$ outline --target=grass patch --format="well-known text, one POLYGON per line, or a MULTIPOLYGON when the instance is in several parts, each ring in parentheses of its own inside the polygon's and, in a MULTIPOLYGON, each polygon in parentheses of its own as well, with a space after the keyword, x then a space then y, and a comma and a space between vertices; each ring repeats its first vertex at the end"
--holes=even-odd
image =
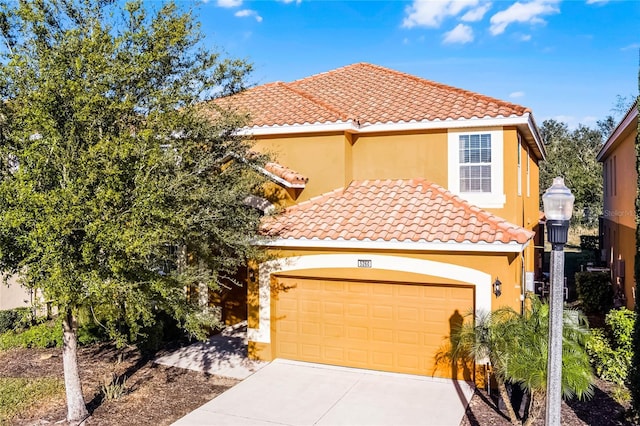
POLYGON ((64 396, 64 384, 62 380, 57 378, 6 378, 0 377, 0 425, 6 425, 10 424, 11 419, 20 414, 28 412, 29 409, 45 400, 64 396))

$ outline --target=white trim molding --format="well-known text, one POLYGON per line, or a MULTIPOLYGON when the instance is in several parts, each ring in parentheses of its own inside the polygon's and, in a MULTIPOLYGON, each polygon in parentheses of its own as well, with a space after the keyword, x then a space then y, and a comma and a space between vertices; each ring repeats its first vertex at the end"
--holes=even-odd
POLYGON ((475 289, 475 312, 491 312, 491 288, 492 278, 490 274, 467 267, 446 263, 398 256, 362 254, 328 254, 326 255, 314 255, 283 258, 262 263, 259 267, 259 319, 258 328, 248 328, 247 334, 249 341, 261 343, 271 343, 271 274, 288 271, 320 268, 325 269, 356 268, 359 260, 366 256, 367 260, 371 260, 371 269, 416 273, 422 275, 439 277, 453 280, 472 285, 475 289))
POLYGON ((255 241, 254 244, 273 247, 324 248, 349 249, 378 250, 434 251, 468 252, 519 253, 526 249, 530 240, 522 244, 514 241, 509 243, 495 242, 490 243, 486 242, 464 242, 460 243, 455 241, 445 242, 407 241, 379 241, 363 240, 325 239, 281 238, 279 239, 260 241, 255 241))
POLYGON ((456 129, 448 131, 448 190, 480 208, 503 208, 506 202, 506 196, 504 193, 504 137, 502 128, 497 129, 474 130, 472 131, 456 129), (459 137, 463 135, 477 135, 480 134, 489 134, 491 137, 491 193, 479 192, 460 192, 459 137))

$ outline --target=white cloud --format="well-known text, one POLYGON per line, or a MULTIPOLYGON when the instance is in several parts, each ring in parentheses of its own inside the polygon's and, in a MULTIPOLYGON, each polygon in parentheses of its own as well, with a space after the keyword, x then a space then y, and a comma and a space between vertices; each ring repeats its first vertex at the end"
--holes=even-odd
POLYGON ((243 0, 217 0, 216 4, 220 7, 228 8, 232 8, 240 6, 242 4, 243 0))
POLYGON ((281 2, 287 4, 295 2, 297 4, 299 4, 303 1, 301 0, 278 0, 281 2))
POLYGON ((598 3, 602 4, 607 3, 610 1, 608 0, 587 0, 587 4, 594 4, 598 3))
POLYGON ((419 26, 436 28, 440 26, 443 20, 449 17, 458 15, 466 9, 477 6, 481 0, 440 0, 436 1, 414 0, 413 4, 406 7, 405 11, 406 15, 402 23, 402 27, 409 28, 419 26))
POLYGON ((463 24, 458 24, 454 29, 448 32, 444 35, 443 43, 448 44, 458 43, 463 44, 471 42, 474 38, 472 29, 470 26, 463 24))
POLYGON ((516 91, 509 94, 509 97, 512 98, 516 99, 517 98, 521 98, 525 96, 525 92, 521 91, 516 91))
POLYGON ((506 9, 493 15, 490 20, 491 24, 490 31, 493 35, 498 35, 503 33, 508 25, 516 22, 537 24, 546 22, 540 16, 551 14, 559 13, 559 9, 556 6, 559 0, 534 0, 526 3, 516 2, 506 9))
POLYGON ((633 50, 640 49, 640 43, 633 43, 631 44, 621 48, 621 50, 625 51, 628 50, 633 50))
POLYGON ((239 17, 255 17, 256 21, 258 22, 262 22, 263 18, 254 10, 246 9, 245 9, 237 11, 234 15, 234 16, 239 17))
POLYGON ((530 34, 525 34, 520 37, 521 42, 522 41, 530 41, 532 37, 530 34))
POLYGON ((490 3, 485 3, 475 8, 470 10, 464 14, 461 18, 462 21, 469 22, 476 22, 482 20, 487 11, 491 8, 492 4, 490 3))

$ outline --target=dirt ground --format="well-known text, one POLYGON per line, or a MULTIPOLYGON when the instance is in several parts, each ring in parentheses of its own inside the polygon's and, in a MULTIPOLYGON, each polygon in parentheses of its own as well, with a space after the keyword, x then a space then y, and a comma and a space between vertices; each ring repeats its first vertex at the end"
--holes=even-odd
MULTIPOLYGON (((585 401, 574 400, 562 403, 561 412, 561 421, 563 426, 582 426, 586 425, 601 426, 618 426, 636 424, 625 419, 625 414, 629 406, 619 404, 610 396, 614 385, 597 379, 593 398, 585 401)), ((507 426, 511 425, 507 417, 497 410, 495 395, 490 395, 484 390, 477 389, 468 407, 460 426, 483 426, 487 425, 498 426, 507 426)), ((544 425, 544 413, 542 418, 534 424, 537 426, 544 425)), ((503 409, 504 414, 507 411, 503 409)))
MULTIPOLYGON (((166 425, 170 424, 236 384, 238 380, 213 376, 198 372, 154 364, 150 360, 142 358, 136 349, 117 350, 111 345, 94 345, 79 349, 79 360, 83 391, 91 416, 84 424, 89 425, 119 426, 124 425, 166 425), (121 377, 126 377, 126 394, 118 399, 105 401, 101 396, 101 387, 105 380, 109 381, 114 373, 121 377)), ((59 377, 63 376, 61 349, 15 349, 0 353, 0 377, 59 377)), ((65 419, 66 411, 64 397, 33 406, 23 418, 13 418, 11 425, 41 425, 52 424, 65 419)))
MULTIPOLYGON (((103 344, 84 347, 79 350, 79 359, 83 389, 91 415, 85 424, 110 426, 131 425, 168 425, 236 384, 238 380, 208 375, 198 372, 157 365, 144 358, 134 349, 117 350, 112 346, 103 344), (126 394, 115 400, 104 400, 101 396, 101 386, 105 380, 110 380, 114 373, 121 377, 126 377, 126 394)), ((601 426, 627 425, 623 415, 627 407, 621 406, 610 397, 612 385, 598 380, 594 398, 589 401, 571 401, 562 405, 562 424, 566 426, 590 425, 601 426)), ((0 353, 0 377, 63 377, 61 349, 15 349, 0 353)), ((460 425, 464 426, 509 425, 508 420, 497 409, 493 396, 482 390, 477 390, 460 425)), ((64 425, 66 409, 63 395, 58 399, 41 403, 33 407, 24 416, 12 420, 11 425, 46 425, 55 423, 64 425)), ((543 418, 539 424, 545 424, 543 418)))

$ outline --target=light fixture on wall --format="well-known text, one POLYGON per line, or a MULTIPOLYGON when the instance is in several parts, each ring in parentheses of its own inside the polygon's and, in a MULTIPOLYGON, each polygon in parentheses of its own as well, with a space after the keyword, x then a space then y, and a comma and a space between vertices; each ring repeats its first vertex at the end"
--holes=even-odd
POLYGON ((496 279, 493 283, 493 291, 496 297, 499 297, 501 294, 501 286, 502 284, 500 280, 499 280, 497 276, 496 279))

